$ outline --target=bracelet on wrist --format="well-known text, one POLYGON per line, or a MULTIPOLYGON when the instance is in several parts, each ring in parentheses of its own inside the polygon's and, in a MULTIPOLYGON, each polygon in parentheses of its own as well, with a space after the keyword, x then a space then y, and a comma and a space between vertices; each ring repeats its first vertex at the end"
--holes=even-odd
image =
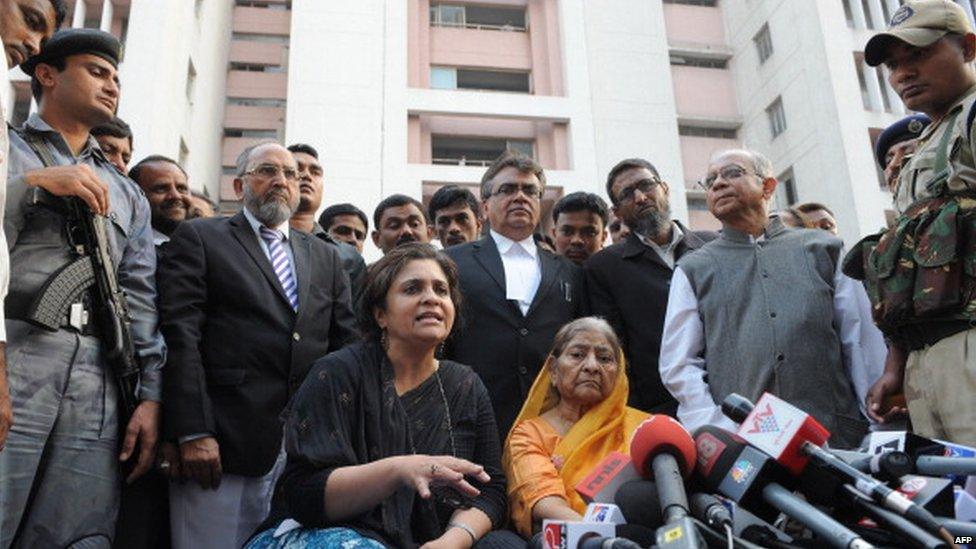
POLYGON ((449 528, 458 528, 466 532, 470 536, 473 546, 477 541, 477 537, 474 532, 472 528, 466 524, 462 522, 451 522, 446 526, 449 528))

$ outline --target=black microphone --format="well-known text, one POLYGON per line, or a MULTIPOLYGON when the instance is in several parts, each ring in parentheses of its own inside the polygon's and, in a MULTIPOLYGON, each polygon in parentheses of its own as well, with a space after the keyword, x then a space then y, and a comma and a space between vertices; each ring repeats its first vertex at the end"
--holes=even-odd
POLYGON ((927 549, 941 549, 949 546, 946 541, 929 533, 905 518, 875 503, 852 487, 845 485, 842 494, 853 504, 854 508, 864 513, 877 523, 886 527, 912 542, 913 546, 918 546, 927 549))
POLYGON ((615 528, 615 537, 591 536, 584 537, 578 545, 578 549, 639 549, 653 545, 655 537, 654 530, 644 526, 632 524, 617 524, 615 528))
POLYGON ((835 520, 794 495, 775 479, 783 478, 786 474, 771 457, 735 438, 731 433, 713 426, 705 426, 696 431, 695 438, 699 456, 696 472, 706 490, 717 492, 734 500, 760 517, 772 518, 776 511, 783 512, 804 525, 833 547, 844 548, 866 548, 872 546, 859 536, 835 520))
POLYGON ((712 528, 723 531, 725 526, 732 526, 733 520, 727 508, 713 495, 702 493, 695 493, 690 496, 691 512, 694 517, 703 522, 712 528))
POLYGON ((858 470, 872 474, 897 478, 906 474, 914 473, 925 476, 965 476, 976 475, 976 458, 956 457, 925 455, 918 455, 913 458, 910 454, 900 451, 888 451, 878 454, 872 454, 861 452, 832 450, 836 454, 858 470))
POLYGON ((655 529, 662 525, 662 516, 658 500, 658 492, 653 481, 640 479, 630 481, 621 485, 614 496, 614 502, 620 509, 628 524, 642 526, 655 529))

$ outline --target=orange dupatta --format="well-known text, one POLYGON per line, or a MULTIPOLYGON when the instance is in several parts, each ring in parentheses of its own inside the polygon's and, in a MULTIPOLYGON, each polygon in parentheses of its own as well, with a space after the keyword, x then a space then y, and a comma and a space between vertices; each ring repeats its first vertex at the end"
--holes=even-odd
MULTIPOLYGON (((598 465, 603 458, 611 452, 616 451, 629 455, 631 437, 637 426, 649 417, 647 413, 628 407, 629 383, 626 374, 626 363, 622 351, 618 356, 619 371, 614 388, 610 395, 580 418, 556 446, 555 455, 564 456, 565 460, 559 472, 563 481, 569 505, 581 515, 585 512, 586 504, 575 490, 575 486, 598 465)), ((513 430, 522 422, 539 416, 554 406, 549 370, 554 357, 550 354, 534 382, 527 399, 513 425, 513 430)), ((520 486, 513 482, 509 432, 506 438, 502 461, 509 479, 508 490, 511 516, 520 532, 532 532, 532 507, 536 503, 523 501, 520 495, 520 486)))

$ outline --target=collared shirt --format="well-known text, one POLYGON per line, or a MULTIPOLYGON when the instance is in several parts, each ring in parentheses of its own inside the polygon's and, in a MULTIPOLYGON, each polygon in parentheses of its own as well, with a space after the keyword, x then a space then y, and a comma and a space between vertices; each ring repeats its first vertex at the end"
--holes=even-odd
POLYGON ((153 244, 157 247, 170 241, 170 237, 166 235, 154 228, 152 229, 153 239, 153 244))
MULTIPOLYGON (((288 257, 292 268, 292 272, 297 284, 298 276, 294 261, 294 257, 290 242, 289 225, 288 219, 275 227, 268 227, 279 232, 284 238, 283 243, 283 247, 288 257)), ((261 234, 260 229, 263 225, 245 206, 242 210, 254 233, 265 256, 271 261, 271 255, 267 243, 261 234)))
POLYGON ((538 257, 538 250, 532 235, 517 242, 493 230, 489 231, 495 242, 502 260, 505 277, 506 293, 506 299, 516 301, 523 315, 527 314, 541 281, 541 269, 538 257))
POLYGON ((676 261, 675 252, 677 246, 681 240, 683 233, 680 228, 676 223, 672 222, 672 234, 671 241, 664 247, 659 245, 651 239, 639 234, 636 235, 641 242, 655 251, 665 264, 674 270, 676 261))
MULTIPOLYGON (((137 395, 139 399, 160 401, 161 397, 161 370, 165 361, 165 345, 159 331, 156 304, 156 255, 153 243, 148 200, 135 183, 118 172, 105 158, 92 137, 76 157, 62 136, 35 113, 25 123, 24 130, 38 135, 57 165, 87 164, 109 188, 110 212, 109 251, 117 270, 118 282, 125 292, 131 319, 131 333, 141 372, 137 395)), ((24 173, 44 168, 43 162, 23 138, 11 129, 8 134, 10 142, 9 169, 4 226, 11 258, 11 280, 8 307, 12 299, 26 300, 37 294, 44 283, 55 271, 74 258, 63 231, 63 217, 54 214, 38 202, 46 191, 26 185, 24 173)))
MULTIPOLYGON (((722 413, 720 405, 715 402, 705 379, 706 367, 705 333, 698 307, 698 299, 685 273, 677 266, 672 277, 661 347, 660 370, 663 382, 679 403, 678 418, 690 432, 704 425, 714 425, 734 432, 738 427, 722 413)), ((848 373, 861 410, 867 416, 864 401, 869 388, 882 375, 887 349, 883 337, 872 321, 870 306, 862 286, 842 273, 839 261, 834 277, 834 324, 838 329, 845 369, 848 373)), ((758 238, 750 237, 750 242, 756 243, 764 239, 763 235, 758 238)))
POLYGON ((947 184, 951 191, 976 190, 976 131, 966 135, 967 116, 976 98, 976 85, 967 91, 947 112, 945 116, 937 123, 932 123, 920 134, 915 152, 902 168, 894 194, 894 206, 899 213, 904 212, 911 204, 920 199, 930 197, 931 193, 926 187, 934 172, 936 158, 943 135, 947 132, 952 132, 949 137, 947 161, 949 172, 947 184), (953 124, 947 123, 957 112, 953 124))

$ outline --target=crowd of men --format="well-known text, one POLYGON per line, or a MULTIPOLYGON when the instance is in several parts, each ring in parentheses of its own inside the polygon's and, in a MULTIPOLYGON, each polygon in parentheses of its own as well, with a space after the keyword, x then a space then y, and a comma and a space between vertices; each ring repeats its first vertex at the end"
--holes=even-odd
MULTIPOLYGON (((0 0, 0 32, 9 66, 19 65, 29 77, 38 112, 0 138, 3 220, 0 286, 5 292, 0 338, 0 482, 0 547, 239 547, 265 517, 284 456, 280 416, 314 360, 356 339, 356 303, 367 269, 361 254, 367 235, 384 254, 406 242, 438 242, 457 265, 465 307, 462 329, 442 355, 472 367, 488 387, 501 436, 509 431, 560 327, 581 315, 596 314, 609 320, 624 344, 634 408, 675 416, 689 428, 728 422, 716 404, 733 391, 754 399, 769 390, 810 412, 831 430, 836 446, 855 446, 869 429, 888 427, 908 414, 915 431, 976 446, 976 359, 967 350, 972 328, 976 279, 969 256, 956 258, 962 282, 955 287, 927 272, 940 307, 917 301, 889 316, 892 296, 883 276, 867 266, 891 242, 886 235, 857 243, 847 261, 832 209, 816 202, 770 212, 776 185, 772 164, 757 150, 727 150, 713 156, 701 183, 721 231, 694 231, 671 217, 670 186, 647 158, 622 159, 606 175, 605 198, 585 191, 565 195, 552 208, 552 230, 540 232, 546 173, 532 158, 507 151, 484 172, 477 196, 464 186, 442 186, 425 205, 406 195, 385 196, 370 216, 350 203, 321 208, 326 171, 313 145, 262 142, 244 149, 237 160, 233 185, 243 209, 226 217, 206 195, 195 193, 178 161, 147 151, 130 167, 138 141, 115 113, 122 95, 116 76, 122 47, 113 36, 94 30, 58 30, 66 14, 62 0, 0 0), (90 288, 72 297, 53 330, 37 324, 38 299, 81 252, 69 205, 79 201, 105 222, 110 267, 125 298, 139 376, 133 409, 126 411, 107 361, 115 341, 99 317, 102 305, 90 288)), ((955 203, 960 222, 930 237, 936 248, 949 236, 969 237, 975 172, 976 35, 959 6, 945 0, 914 0, 897 10, 887 31, 872 38, 864 52, 868 64, 888 66, 891 84, 914 115, 888 128, 877 141, 876 158, 895 197, 896 230, 916 220, 921 202, 929 209, 955 203)), ((905 253, 927 253, 928 240, 905 253)))

